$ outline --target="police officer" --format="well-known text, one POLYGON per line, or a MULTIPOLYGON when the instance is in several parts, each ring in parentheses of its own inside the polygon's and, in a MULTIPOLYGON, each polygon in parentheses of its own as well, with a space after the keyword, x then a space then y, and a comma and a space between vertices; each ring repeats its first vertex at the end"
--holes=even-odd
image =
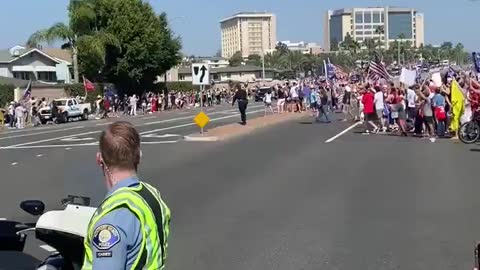
POLYGON ((241 116, 241 123, 242 125, 246 125, 246 111, 248 103, 247 94, 246 90, 238 85, 237 86, 237 90, 233 98, 232 105, 233 107, 236 100, 237 102, 238 100, 238 106, 241 116))
POLYGON ((127 122, 115 122, 102 132, 99 143, 100 150, 96 157, 97 163, 103 172, 108 192, 104 200, 94 214, 90 222, 84 244, 85 248, 84 263, 82 269, 88 270, 105 269, 163 269, 167 255, 167 240, 169 233, 170 210, 161 198, 159 191, 151 185, 141 181, 137 176, 137 168, 141 157, 140 142, 140 137, 133 125, 127 122))

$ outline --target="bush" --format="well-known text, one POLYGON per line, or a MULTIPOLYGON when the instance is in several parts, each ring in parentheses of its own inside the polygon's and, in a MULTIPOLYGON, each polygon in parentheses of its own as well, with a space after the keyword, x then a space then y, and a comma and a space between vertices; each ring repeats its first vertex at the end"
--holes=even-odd
POLYGON ((10 84, 6 85, 2 84, 0 84, 0 108, 2 108, 9 102, 10 102, 14 100, 14 92, 15 86, 10 84))

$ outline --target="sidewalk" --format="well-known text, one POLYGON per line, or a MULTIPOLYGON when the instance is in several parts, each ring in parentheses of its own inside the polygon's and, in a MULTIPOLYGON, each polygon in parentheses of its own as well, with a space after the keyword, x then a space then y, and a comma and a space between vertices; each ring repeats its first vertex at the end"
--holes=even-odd
POLYGON ((240 125, 239 123, 230 124, 218 127, 208 130, 202 135, 198 133, 188 135, 184 137, 186 141, 221 141, 230 139, 251 133, 259 129, 274 125, 280 123, 288 121, 302 118, 310 114, 304 112, 300 113, 290 113, 276 114, 272 115, 270 114, 264 117, 260 117, 254 118, 249 121, 247 117, 247 126, 240 125))

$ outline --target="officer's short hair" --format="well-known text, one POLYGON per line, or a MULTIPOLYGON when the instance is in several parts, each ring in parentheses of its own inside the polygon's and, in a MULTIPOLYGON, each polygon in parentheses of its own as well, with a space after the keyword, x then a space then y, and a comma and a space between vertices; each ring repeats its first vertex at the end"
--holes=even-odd
POLYGON ((99 144, 100 151, 103 160, 106 166, 111 169, 116 169, 135 170, 136 172, 140 159, 140 136, 135 128, 131 123, 124 121, 118 121, 109 125, 101 134, 99 144))

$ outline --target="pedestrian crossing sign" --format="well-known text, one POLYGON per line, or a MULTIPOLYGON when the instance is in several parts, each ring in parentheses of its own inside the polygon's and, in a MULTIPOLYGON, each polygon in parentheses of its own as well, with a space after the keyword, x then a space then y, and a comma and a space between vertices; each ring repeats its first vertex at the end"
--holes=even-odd
POLYGON ((203 129, 208 123, 209 123, 210 119, 203 111, 199 113, 198 113, 194 119, 194 121, 199 127, 203 129))

